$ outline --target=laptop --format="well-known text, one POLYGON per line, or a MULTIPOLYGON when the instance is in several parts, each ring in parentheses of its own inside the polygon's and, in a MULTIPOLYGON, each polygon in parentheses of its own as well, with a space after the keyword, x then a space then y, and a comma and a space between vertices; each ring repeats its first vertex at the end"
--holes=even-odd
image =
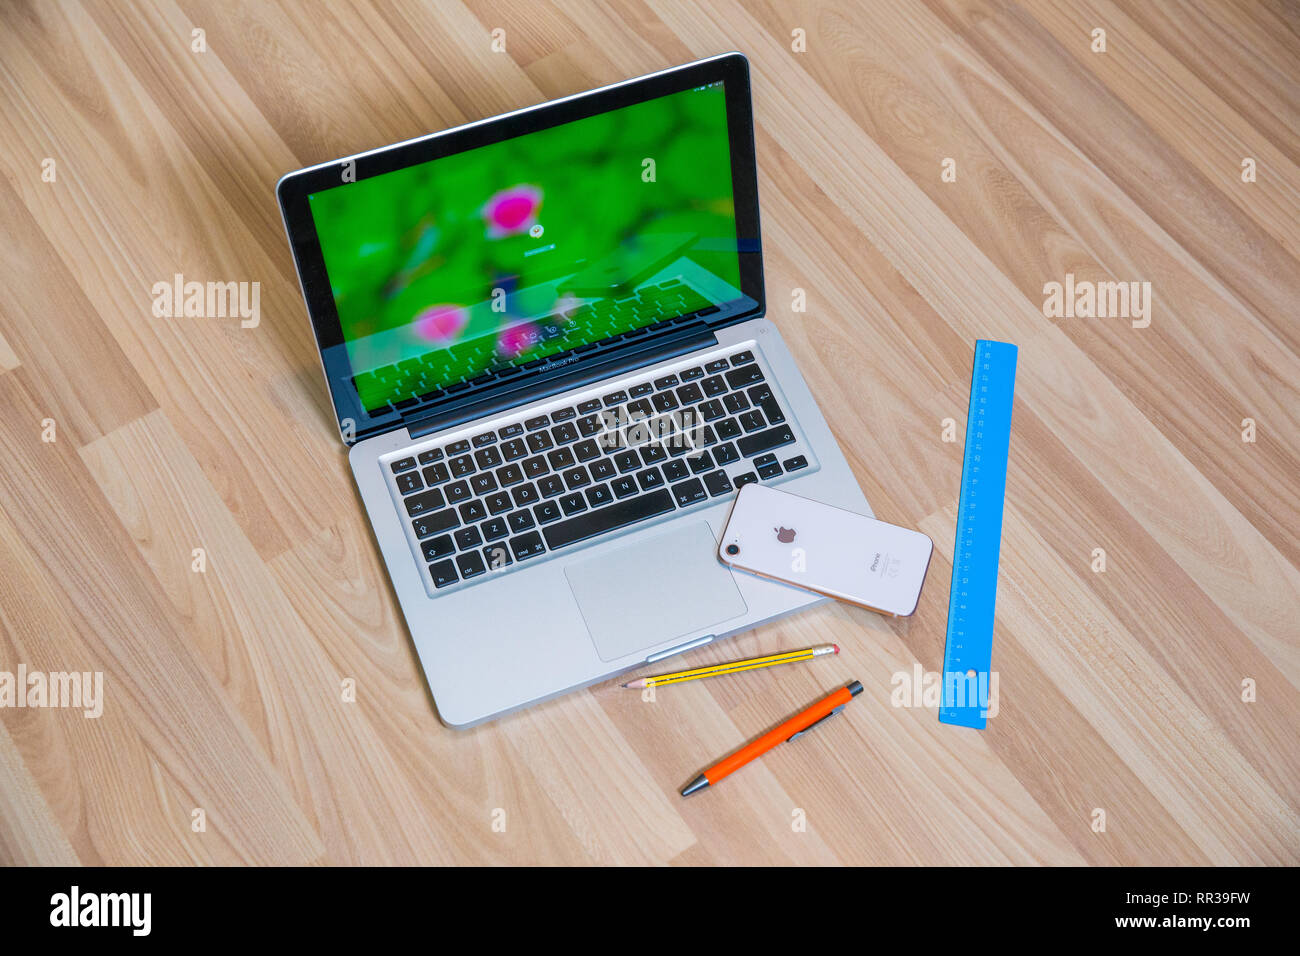
POLYGON ((287 174, 276 191, 337 420, 357 486, 442 722, 463 728, 718 640, 825 599, 807 591, 730 571, 716 559, 716 545, 739 487, 757 481, 866 515, 872 513, 809 389, 766 311, 748 62, 740 53, 729 53, 287 174))

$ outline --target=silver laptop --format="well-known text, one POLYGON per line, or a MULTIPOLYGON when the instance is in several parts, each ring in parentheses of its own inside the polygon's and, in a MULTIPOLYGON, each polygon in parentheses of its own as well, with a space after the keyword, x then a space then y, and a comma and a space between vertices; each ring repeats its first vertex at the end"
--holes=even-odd
POLYGON ((871 512, 808 387, 766 313, 748 63, 731 53, 288 174, 276 190, 339 426, 364 505, 443 723, 462 728, 733 634, 821 600, 815 594, 727 570, 716 560, 716 544, 739 486, 759 481, 864 514, 871 512))

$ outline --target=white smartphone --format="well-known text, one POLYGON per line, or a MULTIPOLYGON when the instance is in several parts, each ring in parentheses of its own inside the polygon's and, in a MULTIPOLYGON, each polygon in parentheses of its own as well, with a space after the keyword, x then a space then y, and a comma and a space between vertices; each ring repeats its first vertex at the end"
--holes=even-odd
POLYGON ((718 557, 727 566, 796 586, 892 616, 906 617, 915 612, 934 546, 927 535, 755 483, 745 485, 739 492, 719 544, 718 557))

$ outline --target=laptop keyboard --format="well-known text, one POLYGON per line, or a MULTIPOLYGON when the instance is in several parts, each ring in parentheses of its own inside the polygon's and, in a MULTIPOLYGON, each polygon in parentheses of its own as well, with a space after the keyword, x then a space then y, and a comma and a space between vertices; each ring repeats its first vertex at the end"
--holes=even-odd
POLYGON ((390 461, 391 478, 418 546, 432 589, 444 589, 517 567, 544 555, 644 521, 727 497, 745 483, 772 479, 808 467, 807 456, 796 453, 797 438, 751 349, 743 349, 661 376, 390 461))

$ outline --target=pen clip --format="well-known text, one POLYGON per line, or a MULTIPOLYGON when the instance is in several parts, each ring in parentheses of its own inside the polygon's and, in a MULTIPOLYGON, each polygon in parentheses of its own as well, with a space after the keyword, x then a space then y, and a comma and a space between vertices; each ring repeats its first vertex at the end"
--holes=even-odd
POLYGON ((787 743, 792 741, 805 734, 823 722, 838 714, 843 710, 845 705, 842 704, 834 709, 805 728, 797 732, 787 739, 787 743))

